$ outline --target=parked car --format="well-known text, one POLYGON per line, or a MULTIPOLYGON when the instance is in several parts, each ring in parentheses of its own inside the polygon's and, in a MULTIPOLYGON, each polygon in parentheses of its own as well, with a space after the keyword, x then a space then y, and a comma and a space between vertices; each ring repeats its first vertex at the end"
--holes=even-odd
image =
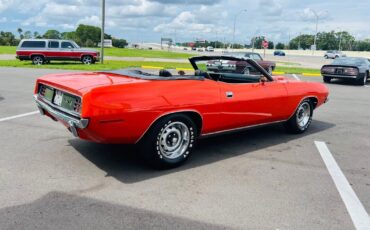
POLYGON ((195 47, 191 47, 191 50, 196 51, 198 49, 195 47))
POLYGON ((212 46, 208 46, 206 49, 207 52, 214 52, 214 48, 212 46))
POLYGON ((324 65, 321 69, 321 73, 323 77, 323 82, 329 83, 333 79, 352 79, 356 84, 361 85, 366 85, 367 80, 370 76, 369 74, 370 70, 370 60, 366 58, 348 57, 343 58, 339 58, 335 60, 329 65, 324 65))
POLYGON ((69 60, 80 61, 85 64, 92 64, 99 60, 99 52, 91 49, 83 49, 78 46, 74 41, 68 40, 42 39, 23 39, 19 44, 16 51, 16 58, 22 61, 25 60, 32 60, 33 64, 37 65, 41 65, 49 62, 52 60, 62 60, 67 61, 69 60))
POLYGON ((335 59, 341 57, 345 57, 347 56, 340 51, 330 50, 328 51, 324 54, 324 58, 329 59, 335 59))
POLYGON ((275 50, 277 51, 274 51, 273 55, 276 56, 286 56, 285 52, 280 50, 275 50))
POLYGON ((197 50, 199 52, 204 52, 205 49, 201 47, 198 47, 197 50))
POLYGON ((42 114, 62 123, 77 137, 99 143, 115 143, 138 144, 139 153, 149 162, 158 167, 172 167, 180 165, 188 158, 194 148, 198 137, 274 123, 284 123, 288 130, 294 133, 304 133, 308 128, 312 120, 313 111, 327 101, 328 95, 328 89, 324 84, 313 82, 305 82, 291 79, 283 76, 273 77, 253 60, 222 56, 202 56, 190 58, 190 62, 194 69, 194 74, 188 75, 172 75, 168 70, 160 70, 158 74, 147 73, 139 70, 121 70, 102 72, 75 73, 46 75, 37 79, 34 93, 37 106, 42 114), (247 74, 232 73, 220 70, 216 72, 207 70, 204 62, 223 61, 243 61, 260 71, 256 74, 247 74))
POLYGON ((272 74, 272 72, 276 67, 276 63, 271 61, 264 61, 260 54, 252 52, 236 52, 234 53, 229 53, 229 56, 245 59, 247 58, 255 60, 257 63, 265 69, 271 74, 272 74))

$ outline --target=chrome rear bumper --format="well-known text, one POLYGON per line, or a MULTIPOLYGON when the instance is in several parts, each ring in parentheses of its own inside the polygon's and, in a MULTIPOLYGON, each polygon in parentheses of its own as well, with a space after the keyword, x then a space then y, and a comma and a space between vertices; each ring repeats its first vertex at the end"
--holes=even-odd
POLYGON ((44 102, 36 95, 34 97, 39 110, 41 115, 45 115, 45 111, 55 118, 59 120, 64 121, 67 125, 68 123, 68 128, 76 138, 78 135, 77 128, 82 129, 88 128, 87 127, 89 123, 89 119, 80 118, 80 119, 59 111, 48 104, 44 102))

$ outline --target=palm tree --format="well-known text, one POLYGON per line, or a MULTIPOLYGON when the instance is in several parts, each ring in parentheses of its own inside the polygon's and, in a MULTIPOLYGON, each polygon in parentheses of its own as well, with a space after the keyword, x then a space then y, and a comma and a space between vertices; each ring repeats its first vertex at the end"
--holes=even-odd
POLYGON ((20 39, 23 39, 23 33, 22 35, 23 30, 20 28, 17 29, 17 30, 20 36, 20 39))

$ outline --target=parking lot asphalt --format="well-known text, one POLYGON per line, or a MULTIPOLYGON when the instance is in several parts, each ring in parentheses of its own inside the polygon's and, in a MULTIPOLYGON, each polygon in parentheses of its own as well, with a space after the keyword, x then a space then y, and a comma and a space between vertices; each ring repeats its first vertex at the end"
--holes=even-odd
MULTIPOLYGON (((208 138, 200 140, 194 154, 184 166, 172 170, 156 171, 145 167, 138 158, 132 146, 94 144, 74 138, 63 126, 45 117, 35 114, 8 120, 3 118, 36 111, 32 96, 35 79, 44 74, 70 71, 37 69, 0 68, 0 121, 0 172, 0 229, 216 229, 355 229, 352 219, 314 142, 320 141, 325 143, 365 209, 370 213, 370 99, 370 87, 362 87, 339 81, 328 85, 330 92, 330 101, 314 112, 314 119, 309 130, 303 135, 288 135, 280 125, 272 126, 208 138)), ((321 77, 300 77, 308 81, 321 81, 321 77)))

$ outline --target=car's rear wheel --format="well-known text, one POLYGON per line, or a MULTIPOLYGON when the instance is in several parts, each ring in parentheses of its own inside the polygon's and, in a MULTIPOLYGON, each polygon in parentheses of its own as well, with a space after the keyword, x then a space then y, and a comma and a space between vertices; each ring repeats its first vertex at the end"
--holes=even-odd
POLYGON ((32 63, 35 65, 42 65, 44 62, 44 58, 42 56, 38 55, 34 56, 32 58, 32 63))
POLYGON ((197 136, 197 129, 194 121, 187 116, 182 114, 174 114, 162 118, 154 124, 140 142, 138 147, 142 157, 152 166, 156 168, 172 168, 180 165, 186 161, 191 153, 195 143, 195 139, 197 136))
POLYGON ((284 124, 289 132, 298 134, 306 131, 310 125, 312 120, 313 111, 313 107, 312 102, 308 99, 304 99, 299 105, 293 116, 284 124))
POLYGON ((325 76, 324 75, 323 80, 325 83, 330 83, 332 78, 331 77, 327 77, 325 76))
POLYGON ((81 62, 84 64, 89 65, 94 63, 94 61, 92 57, 93 56, 87 55, 86 55, 82 57, 81 62))

